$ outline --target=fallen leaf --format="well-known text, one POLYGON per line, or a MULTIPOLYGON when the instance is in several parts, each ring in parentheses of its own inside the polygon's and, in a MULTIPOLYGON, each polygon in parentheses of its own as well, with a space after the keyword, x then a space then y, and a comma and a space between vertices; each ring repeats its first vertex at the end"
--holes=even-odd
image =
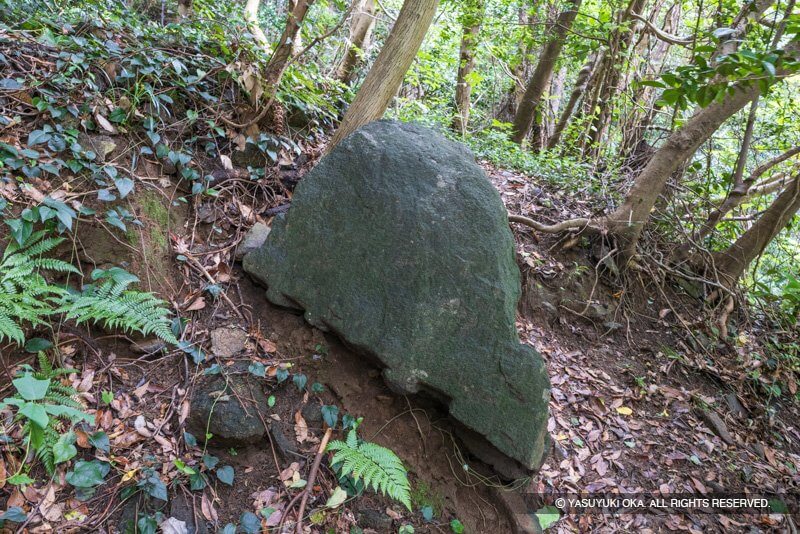
POLYGON ((623 406, 620 406, 616 408, 617 412, 622 415, 632 415, 633 412, 631 408, 623 406))
POLYGON ((308 426, 302 415, 300 411, 295 413, 295 425, 294 427, 298 443, 302 443, 308 440, 309 437, 308 432, 308 426))
POLYGON ((184 309, 184 311, 196 311, 204 309, 206 305, 205 300, 202 296, 195 299, 189 306, 184 309))
POLYGON ((204 492, 201 499, 201 511, 206 520, 210 522, 216 523, 218 519, 218 515, 212 503, 204 492))
POLYGON ((96 113, 95 118, 99 125, 105 130, 110 133, 115 134, 117 133, 117 129, 100 113, 96 113))
POLYGON ((170 517, 165 520, 161 522, 159 526, 160 526, 162 534, 188 534, 188 530, 185 522, 178 519, 174 517, 170 517))

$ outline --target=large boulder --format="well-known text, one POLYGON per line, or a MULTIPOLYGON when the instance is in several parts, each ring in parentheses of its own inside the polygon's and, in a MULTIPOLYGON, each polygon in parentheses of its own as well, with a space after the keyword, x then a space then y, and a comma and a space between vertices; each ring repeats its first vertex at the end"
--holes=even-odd
POLYGON ((263 246, 244 257, 244 269, 268 287, 267 298, 278 305, 302 309, 309 324, 336 333, 352 346, 381 360, 386 381, 403 394, 423 390, 447 401, 451 415, 528 469, 538 468, 544 456, 547 440, 549 382, 542 359, 531 347, 520 344, 515 326, 515 312, 520 293, 520 275, 514 259, 514 244, 501 198, 466 148, 425 127, 382 120, 367 125, 344 140, 298 184, 289 213, 277 217, 263 246))

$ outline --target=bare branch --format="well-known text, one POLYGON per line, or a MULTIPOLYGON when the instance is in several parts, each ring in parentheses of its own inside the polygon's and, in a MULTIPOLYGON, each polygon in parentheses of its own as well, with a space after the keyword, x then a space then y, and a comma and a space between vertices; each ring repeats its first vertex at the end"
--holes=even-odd
POLYGON ((660 39, 671 44, 681 46, 691 46, 694 42, 694 37, 678 37, 665 32, 654 25, 650 21, 638 14, 631 12, 631 17, 645 24, 650 33, 651 33, 660 39))

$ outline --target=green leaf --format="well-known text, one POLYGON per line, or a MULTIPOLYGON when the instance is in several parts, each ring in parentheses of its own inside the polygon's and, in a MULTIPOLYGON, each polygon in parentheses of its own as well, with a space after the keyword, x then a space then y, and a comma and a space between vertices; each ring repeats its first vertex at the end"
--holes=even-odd
POLYGON ((26 352, 33 353, 37 353, 41 351, 44 351, 52 347, 53 345, 48 339, 38 338, 32 338, 26 342, 24 348, 26 352))
POLYGON ((57 464, 67 462, 77 455, 77 450, 74 445, 76 438, 75 434, 72 431, 62 434, 53 446, 54 462, 57 464))
POLYGON ((307 379, 306 375, 302 374, 295 374, 293 377, 293 382, 298 389, 302 392, 307 384, 307 379))
POLYGON ((199 491, 204 490, 207 485, 205 478, 203 474, 198 472, 194 472, 196 473, 189 475, 190 485, 190 489, 193 491, 199 491))
POLYGON ((432 521, 434 516, 434 511, 432 507, 428 505, 421 507, 420 511, 425 521, 428 522, 432 521))
POLYGON ((132 179, 125 177, 120 178, 116 178, 114 181, 116 187, 119 192, 120 198, 124 198, 132 191, 134 187, 134 183, 132 179))
POLYGON ((14 386, 22 397, 26 400, 39 400, 44 398, 51 383, 50 379, 43 379, 45 380, 36 379, 31 373, 27 373, 22 377, 12 380, 14 386))
POLYGON ((557 522, 560 518, 560 513, 557 507, 551 506, 546 506, 536 511, 535 516, 542 530, 545 530, 557 522))
POLYGON ((261 531, 261 523, 260 519, 256 515, 251 512, 247 511, 242 514, 240 518, 240 528, 247 534, 259 534, 261 531))
POLYGON ((334 428, 338 420, 339 408, 334 405, 325 405, 321 407, 321 411, 323 418, 325 422, 329 427, 334 428))
POLYGON ((464 525, 457 519, 453 519, 450 523, 451 531, 455 534, 463 534, 465 529, 464 530, 464 525))
POLYGON ((49 421, 49 418, 45 409, 42 405, 31 402, 25 402, 19 409, 19 413, 27 418, 42 429, 46 428, 49 421))
POLYGON ((66 474, 66 481, 75 488, 92 488, 103 483, 103 480, 110 470, 110 464, 94 460, 90 461, 78 460, 73 469, 66 474))
POLYGON ((230 486, 234 485, 233 484, 234 478, 234 471, 233 467, 225 465, 216 470, 217 477, 220 481, 230 486))
POLYGON ((188 432, 183 432, 184 441, 187 447, 195 447, 197 446, 197 442, 196 438, 193 434, 188 432))
POLYGON ((15 506, 10 508, 1 515, 0 516, 0 526, 4 521, 8 521, 16 523, 22 523, 27 520, 27 516, 21 507, 15 506))
POLYGON ((56 417, 66 418, 75 423, 82 421, 86 421, 93 425, 94 423, 94 416, 77 409, 70 406, 47 404, 43 406, 47 413, 56 417))
POLYGON ((111 112, 109 116, 109 120, 116 123, 121 123, 125 121, 127 117, 127 114, 123 108, 117 107, 111 112))
POLYGON ((107 453, 110 451, 110 443, 109 439, 107 435, 104 431, 100 430, 89 435, 89 443, 97 449, 102 452, 107 453))
POLYGON ((34 130, 29 133, 27 144, 30 147, 48 142, 51 138, 50 134, 42 130, 34 130))
POLYGON ((9 484, 17 486, 22 485, 29 485, 34 483, 35 481, 26 474, 24 473, 20 473, 7 478, 6 480, 9 484))
POLYGON ((251 362, 248 368, 249 373, 255 376, 260 377, 265 377, 266 373, 266 368, 263 363, 257 362, 251 362))

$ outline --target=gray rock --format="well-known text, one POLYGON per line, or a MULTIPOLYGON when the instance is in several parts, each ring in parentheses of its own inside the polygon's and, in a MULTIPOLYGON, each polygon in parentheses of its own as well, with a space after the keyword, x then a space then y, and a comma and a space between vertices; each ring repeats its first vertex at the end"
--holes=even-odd
POLYGON ((204 381, 194 390, 190 404, 190 413, 187 423, 190 432, 199 437, 205 436, 207 425, 209 431, 213 436, 209 444, 216 447, 240 447, 262 442, 266 431, 259 413, 265 418, 269 412, 268 399, 259 380, 255 377, 244 374, 229 374, 227 388, 225 377, 218 375, 204 381))
POLYGON ((302 407, 301 412, 302 416, 310 427, 322 427, 323 420, 320 403, 312 399, 302 407))
POLYGON ((724 395, 724 399, 729 409, 736 417, 743 418, 747 417, 747 411, 739 401, 736 393, 732 392, 724 395))
POLYGON ((266 240, 271 230, 269 226, 261 222, 256 222, 248 231, 236 249, 235 259, 240 260, 248 253, 261 247, 266 240))
POLYGON ((246 142, 244 150, 234 150, 231 155, 231 161, 235 166, 242 167, 263 168, 272 163, 266 152, 261 150, 258 145, 251 142, 246 142))
POLYGON ((170 500, 170 511, 169 516, 185 523, 186 530, 188 534, 207 534, 208 528, 200 515, 199 523, 195 516, 193 505, 185 496, 180 493, 170 500))
POLYGON ((393 519, 380 510, 366 509, 358 511, 358 522, 360 527, 373 529, 377 532, 391 532, 393 519))
POLYGON ((283 423, 268 419, 269 433, 272 438, 273 444, 283 458, 287 460, 292 458, 298 454, 294 439, 288 435, 283 423))
POLYGON ((239 328, 234 326, 227 326, 213 330, 210 335, 211 339, 212 352, 218 357, 225 358, 231 358, 239 353, 244 349, 248 336, 246 332, 239 328))
POLYGON ((549 381, 542 359, 530 346, 520 345, 515 325, 516 306, 520 295, 520 273, 515 263, 513 239, 507 221, 507 213, 498 194, 466 148, 426 128, 389 121, 372 122, 343 141, 298 184, 289 213, 277 216, 265 245, 244 257, 244 270, 268 286, 267 297, 276 304, 305 310, 305 317, 313 326, 339 334, 349 345, 379 359, 385 366, 384 377, 394 389, 406 394, 424 390, 446 401, 454 418, 485 437, 501 451, 530 469, 540 466, 547 447, 549 381))
POLYGON ((699 409, 698 414, 705 424, 727 444, 731 445, 735 442, 733 437, 728 430, 727 425, 715 411, 711 410, 707 410, 699 409))

